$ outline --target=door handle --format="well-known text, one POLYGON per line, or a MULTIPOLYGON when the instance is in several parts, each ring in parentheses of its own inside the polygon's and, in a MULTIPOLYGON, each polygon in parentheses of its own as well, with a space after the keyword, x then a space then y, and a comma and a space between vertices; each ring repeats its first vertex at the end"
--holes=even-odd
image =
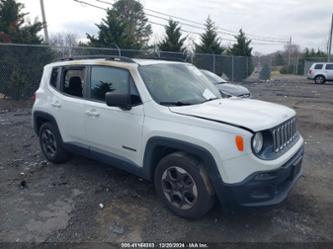
POLYGON ((55 102, 51 103, 52 106, 56 108, 60 108, 61 107, 61 103, 60 105, 59 101, 53 101, 55 102))
POLYGON ((86 113, 88 116, 95 117, 99 117, 100 115, 95 109, 91 109, 91 110, 86 111, 86 113))

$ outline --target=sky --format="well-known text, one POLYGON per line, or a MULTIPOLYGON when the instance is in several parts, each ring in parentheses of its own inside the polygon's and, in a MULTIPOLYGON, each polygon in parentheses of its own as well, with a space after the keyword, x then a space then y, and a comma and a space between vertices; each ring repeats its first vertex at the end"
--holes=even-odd
MULTIPOLYGON (((292 37, 293 43, 299 44, 302 50, 306 47, 325 50, 329 34, 330 21, 333 10, 333 0, 211 0, 140 0, 145 8, 192 20, 203 24, 209 15, 219 28, 222 45, 231 46, 233 37, 224 33, 223 29, 236 33, 241 27, 252 38, 254 51, 265 54, 284 49, 284 43, 258 41, 270 39, 287 41, 292 37)), ((47 22, 50 35, 65 32, 75 33, 81 39, 85 39, 86 33, 96 34, 98 30, 95 24, 100 22, 105 16, 105 11, 86 6, 70 0, 44 0, 47 22)), ((29 18, 33 21, 36 17, 41 20, 40 0, 18 0, 25 5, 25 11, 29 13, 29 18)), ((199 42, 199 35, 195 34, 204 31, 197 28, 183 25, 183 29, 191 33, 186 33, 191 41, 199 42)), ((162 40, 164 28, 152 23, 153 32, 151 42, 162 40)), ((94 0, 83 0, 92 4, 104 7, 109 6, 94 0)), ((148 16, 150 21, 165 24, 167 21, 148 16)), ((113 3, 115 0, 104 0, 113 3)), ((156 14, 146 11, 147 14, 156 14)))

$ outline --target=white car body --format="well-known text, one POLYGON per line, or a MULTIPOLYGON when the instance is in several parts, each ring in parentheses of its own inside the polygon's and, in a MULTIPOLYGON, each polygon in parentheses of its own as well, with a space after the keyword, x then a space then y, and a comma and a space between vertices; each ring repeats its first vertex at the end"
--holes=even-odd
POLYGON ((333 63, 318 63, 320 62, 312 64, 312 65, 309 70, 307 76, 308 79, 313 80, 317 83, 322 84, 326 82, 327 81, 333 81, 333 63))
MULTIPOLYGON (((169 63, 180 63, 154 60, 144 60, 134 59, 134 64, 116 60, 94 59, 85 60, 59 61, 45 66, 39 89, 35 92, 36 98, 33 108, 34 126, 38 130, 40 114, 53 117, 58 127, 64 144, 76 146, 91 152, 95 151, 115 158, 136 166, 134 173, 142 176, 139 169, 144 167, 149 143, 152 138, 166 138, 170 140, 199 147, 210 154, 218 170, 210 176, 223 184, 231 187, 243 182, 250 176, 259 172, 263 173, 281 169, 299 153, 297 160, 302 160, 303 139, 297 132, 297 139, 291 143, 292 137, 288 137, 290 145, 285 144, 285 152, 273 159, 262 159, 255 155, 251 146, 254 133, 274 128, 294 118, 296 114, 294 110, 281 105, 250 99, 243 99, 234 97, 227 99, 219 99, 197 105, 183 106, 164 106, 155 102, 151 96, 138 70, 139 66, 145 65, 169 63), (75 67, 79 65, 84 67, 97 65, 101 66, 121 68, 129 71, 134 81, 141 98, 142 104, 133 107, 129 110, 123 110, 117 107, 111 107, 100 101, 93 101, 89 99, 72 97, 64 94, 50 85, 50 77, 53 67, 75 67), (240 136, 244 138, 244 150, 240 151, 235 144, 235 136, 240 136)), ((301 173, 297 173, 293 182, 281 195, 266 200, 248 203, 244 201, 243 205, 266 205, 278 203, 285 198, 290 189, 301 173)), ((285 132, 291 131, 292 126, 285 126, 285 132)), ((215 191, 219 191, 216 186, 215 191)))

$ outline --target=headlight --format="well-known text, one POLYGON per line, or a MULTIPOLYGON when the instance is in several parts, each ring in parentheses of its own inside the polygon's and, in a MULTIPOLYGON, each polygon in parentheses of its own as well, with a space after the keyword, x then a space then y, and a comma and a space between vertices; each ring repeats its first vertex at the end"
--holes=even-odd
POLYGON ((263 146, 263 136, 261 132, 259 132, 255 134, 252 140, 252 147, 255 153, 257 153, 257 154, 262 150, 263 146))

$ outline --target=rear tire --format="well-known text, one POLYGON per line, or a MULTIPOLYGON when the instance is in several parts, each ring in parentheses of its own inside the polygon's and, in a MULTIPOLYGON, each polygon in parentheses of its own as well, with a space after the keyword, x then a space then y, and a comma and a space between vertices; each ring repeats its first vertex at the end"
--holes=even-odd
POLYGON ((42 124, 39 130, 39 134, 40 146, 44 156, 45 156, 48 161, 55 163, 61 163, 65 162, 69 160, 69 154, 63 147, 63 145, 62 140, 57 128, 51 123, 47 122, 43 124, 42 124))
POLYGON ((159 197, 166 206, 176 215, 184 218, 193 219, 199 218, 206 214, 212 207, 215 201, 215 194, 207 173, 202 163, 193 157, 182 152, 177 152, 166 156, 159 162, 155 170, 154 181, 156 190, 159 197))
POLYGON ((314 80, 315 84, 324 84, 326 82, 326 78, 322 75, 317 75, 319 76, 316 76, 314 80))

